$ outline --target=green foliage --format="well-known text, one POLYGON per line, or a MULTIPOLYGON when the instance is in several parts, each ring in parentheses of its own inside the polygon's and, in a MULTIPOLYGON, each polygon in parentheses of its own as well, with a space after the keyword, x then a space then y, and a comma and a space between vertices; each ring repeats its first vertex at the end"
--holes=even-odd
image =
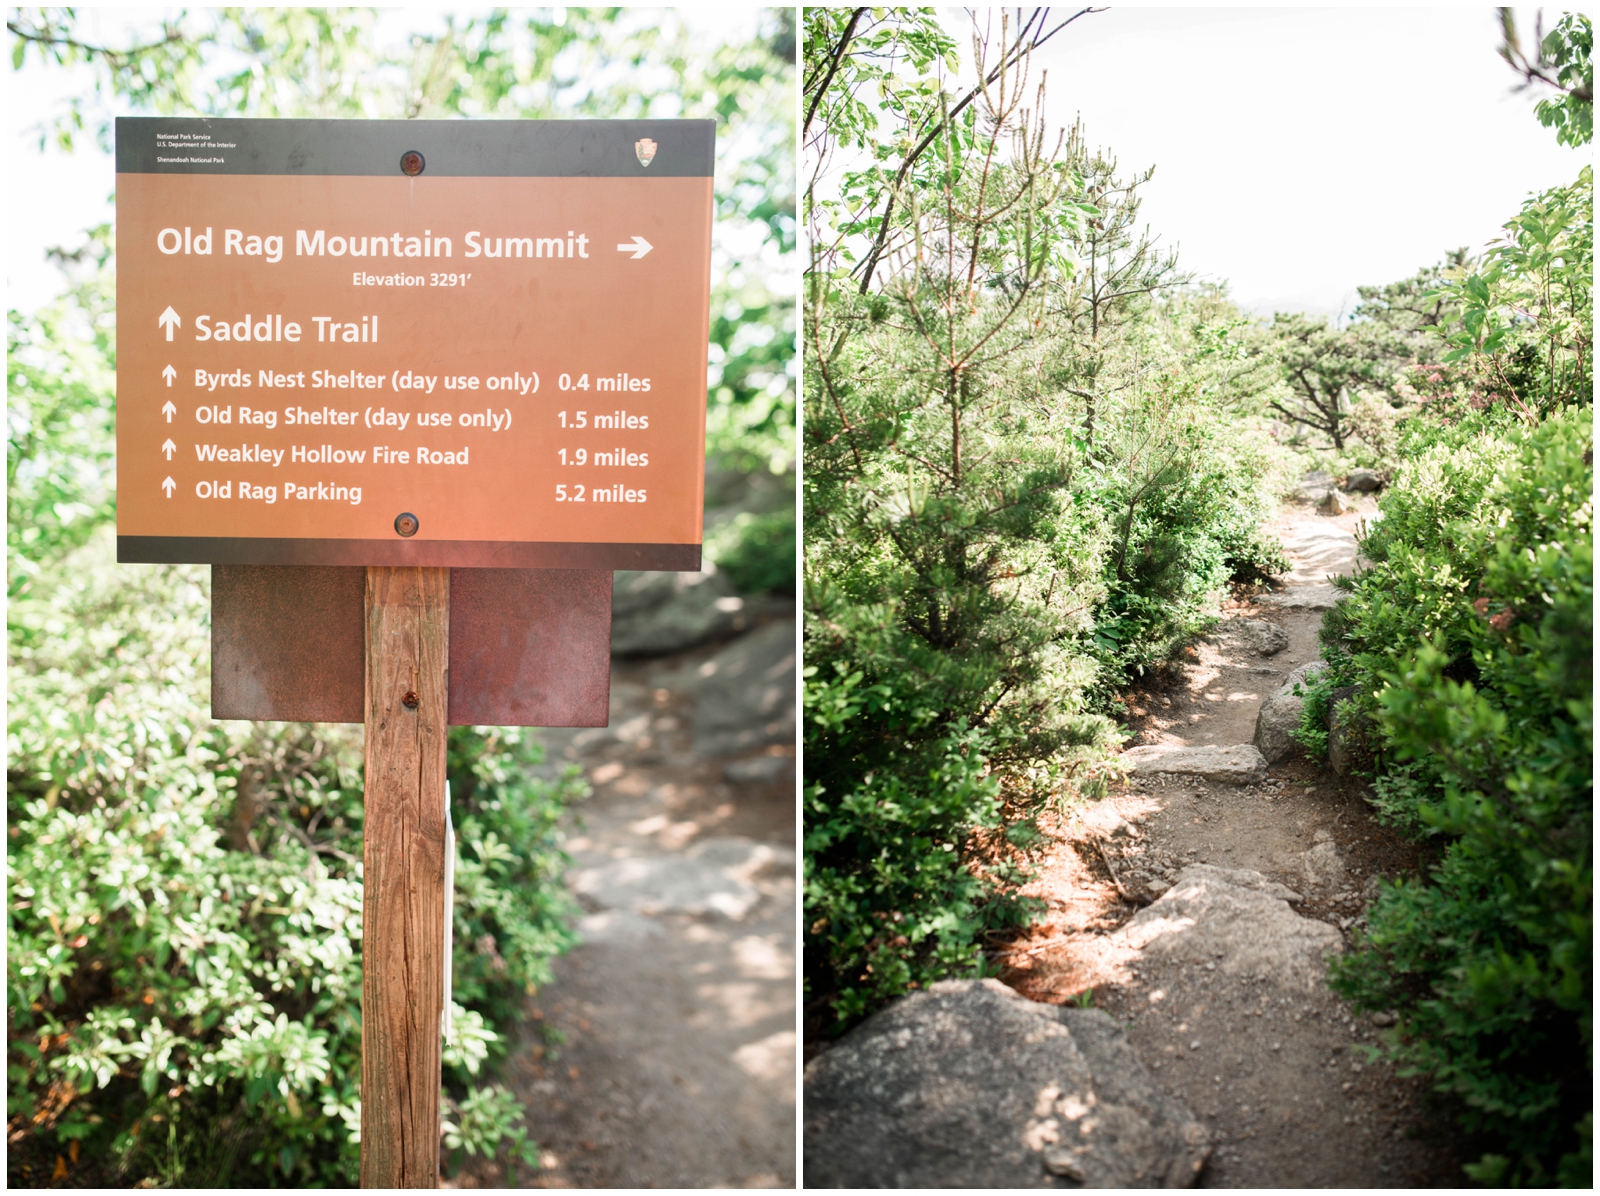
POLYGON ((89 233, 85 247, 71 255, 59 255, 72 271, 75 284, 67 294, 28 318, 8 312, 8 550, 11 566, 7 592, 13 595, 38 572, 38 560, 84 543, 96 528, 113 518, 114 409, 101 398, 114 392, 113 299, 112 275, 103 268, 111 253, 111 227, 102 225, 89 233))
POLYGON ((1290 734, 1304 749, 1308 757, 1317 761, 1327 761, 1329 733, 1326 725, 1332 691, 1347 683, 1336 668, 1329 668, 1316 673, 1310 681, 1296 683, 1295 692, 1303 698, 1301 722, 1290 734))
POLYGON ((450 1155, 446 1168, 457 1170, 464 1157, 480 1155, 493 1159, 499 1153, 502 1141, 507 1145, 507 1184, 515 1184, 517 1163, 536 1169, 539 1165, 537 1144, 528 1140, 526 1129, 518 1124, 523 1118, 523 1104, 501 1084, 475 1090, 459 1102, 449 1102, 442 1120, 443 1142, 450 1155))
POLYGON ((1576 1174, 1587 1146, 1579 1125, 1589 1108, 1591 1067, 1592 731, 1592 410, 1583 408, 1554 416, 1533 428, 1448 435, 1400 473, 1363 548, 1377 560, 1324 627, 1324 646, 1382 728, 1379 808, 1403 830, 1434 835, 1443 845, 1442 861, 1432 875, 1387 887, 1370 915, 1366 939, 1334 968, 1334 985, 1365 1008, 1399 1010, 1402 1030, 1391 1050, 1461 1102, 1463 1124, 1497 1149, 1472 1171, 1482 1182, 1544 1184, 1576 1174))
POLYGON ((771 592, 792 594, 795 586, 798 549, 795 513, 791 505, 769 513, 742 512, 706 534, 706 553, 724 571, 737 589, 748 594, 771 592))
MULTIPOLYGON (((8 796, 10 863, 8 966, 12 1118, 39 1119, 12 1147, 13 1165, 49 1159, 57 1143, 80 1137, 108 1182, 295 1184, 353 1182, 360 1068, 361 806, 359 733, 349 729, 214 723, 208 717, 207 575, 203 567, 116 566, 108 526, 86 544, 53 561, 12 600, 8 796)), ((469 1049, 458 1049, 447 1077, 452 1090, 466 1092, 483 1059, 505 1043, 485 1022, 504 1028, 525 986, 547 980, 549 957, 571 942, 554 820, 583 790, 573 777, 553 784, 528 779, 538 751, 519 731, 454 729, 449 761, 461 847, 456 908, 456 992, 469 1049)))
POLYGON ((807 103, 816 113, 807 144, 819 170, 808 200, 812 253, 805 310, 806 966, 811 1004, 834 1033, 896 995, 944 976, 982 974, 984 936, 1029 914, 1013 893, 1040 838, 1037 815, 1087 781, 1118 739, 1110 697, 1131 676, 1158 666, 1210 619, 1208 596, 1230 580, 1282 567, 1281 551, 1259 535, 1271 449, 1255 422, 1224 420, 1255 399, 1267 382, 1261 339, 1219 290, 1190 287, 1137 219, 1145 172, 1124 177, 1108 155, 1087 153, 1078 129, 1056 139, 1038 123, 1026 47, 1039 30, 978 32, 986 87, 946 92, 934 76, 951 49, 929 11, 808 14, 807 103), (859 148, 861 169, 827 170, 835 147, 859 148))
POLYGON ((1286 419, 1325 434, 1336 451, 1342 451, 1351 430, 1347 421, 1353 403, 1362 395, 1392 394, 1397 380, 1396 358, 1406 351, 1392 329, 1382 321, 1369 319, 1341 329, 1324 320, 1297 313, 1278 313, 1272 325, 1288 391, 1282 400, 1272 400, 1271 407, 1286 419))
POLYGON ((1574 183, 1531 197, 1477 266, 1447 284, 1446 290, 1460 309, 1460 321, 1447 331, 1445 362, 1475 361, 1488 382, 1485 402, 1508 404, 1526 415, 1551 411, 1563 405, 1593 401, 1593 167, 1585 165, 1574 183))
POLYGON ((915 693, 898 692, 888 680, 869 685, 860 671, 845 674, 836 661, 824 672, 814 664, 804 670, 808 751, 826 752, 824 763, 805 788, 805 898, 808 921, 808 966, 822 984, 841 976, 834 1015, 842 1024, 858 1019, 891 997, 949 975, 984 975, 984 960, 976 939, 984 928, 1018 922, 1021 907, 968 869, 956 849, 968 833, 1000 824, 999 785, 986 768, 987 737, 959 720, 947 727, 935 727, 935 712, 917 706, 915 693))
POLYGON ((1588 145, 1592 139, 1593 72, 1592 61, 1592 22, 1585 13, 1565 13, 1550 34, 1538 38, 1536 57, 1530 60, 1521 46, 1513 11, 1504 7, 1501 11, 1504 40, 1500 55, 1531 84, 1536 81, 1556 88, 1561 95, 1543 99, 1536 105, 1535 114, 1542 126, 1555 129, 1558 143, 1569 146, 1588 145))

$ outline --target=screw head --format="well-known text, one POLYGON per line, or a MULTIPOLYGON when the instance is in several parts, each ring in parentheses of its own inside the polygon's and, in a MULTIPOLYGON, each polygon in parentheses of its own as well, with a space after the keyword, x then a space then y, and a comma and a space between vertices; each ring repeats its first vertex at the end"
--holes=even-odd
POLYGON ((421 153, 413 150, 405 152, 400 159, 400 168, 403 174, 414 177, 422 173, 425 168, 425 159, 421 153))
POLYGON ((413 514, 406 512, 397 516, 394 522, 395 531, 402 537, 408 538, 416 534, 420 526, 418 518, 413 514))
POLYGON ((419 701, 417 694, 413 691, 407 691, 401 698, 402 705, 411 710, 418 709, 419 701))

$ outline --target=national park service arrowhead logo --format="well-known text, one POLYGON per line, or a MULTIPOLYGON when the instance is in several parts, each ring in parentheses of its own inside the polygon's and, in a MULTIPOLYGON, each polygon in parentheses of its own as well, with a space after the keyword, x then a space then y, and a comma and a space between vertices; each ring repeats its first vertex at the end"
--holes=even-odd
POLYGON ((649 167, 657 151, 657 144, 653 139, 645 138, 639 140, 634 144, 637 158, 642 167, 649 167))

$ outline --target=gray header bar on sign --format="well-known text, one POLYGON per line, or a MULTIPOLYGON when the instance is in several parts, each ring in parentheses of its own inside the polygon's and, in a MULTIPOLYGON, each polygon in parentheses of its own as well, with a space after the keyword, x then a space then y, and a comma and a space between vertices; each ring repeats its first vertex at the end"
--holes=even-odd
POLYGON ((116 120, 116 156, 118 173, 258 175, 402 176, 400 156, 414 150, 425 157, 423 177, 711 177, 714 169, 714 120, 323 120, 124 117, 116 120), (656 142, 655 155, 648 166, 641 165, 635 146, 643 138, 656 142))

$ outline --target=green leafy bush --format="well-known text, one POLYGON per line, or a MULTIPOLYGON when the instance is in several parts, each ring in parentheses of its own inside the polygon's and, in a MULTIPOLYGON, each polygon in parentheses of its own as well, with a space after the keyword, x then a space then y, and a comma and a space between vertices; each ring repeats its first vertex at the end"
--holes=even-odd
POLYGON ((1592 1030, 1592 411, 1584 407, 1521 430, 1487 431, 1454 446, 1441 443, 1401 469, 1366 546, 1377 562, 1324 627, 1324 647, 1382 729, 1378 802, 1392 822, 1441 841, 1442 860, 1430 875, 1385 887, 1358 948, 1333 966, 1334 986, 1366 1009, 1396 1009, 1402 1020, 1390 1049, 1459 1101, 1464 1125, 1491 1148, 1472 1174, 1491 1183, 1587 1182, 1592 1030))
POLYGON ((752 594, 768 592, 793 593, 796 577, 797 540, 795 510, 791 506, 767 513, 741 512, 707 534, 706 552, 741 593, 752 594))
POLYGON ((1176 648, 1215 618, 1211 597, 1231 579, 1282 568, 1282 553, 1260 534, 1272 448, 1260 422, 1245 412, 1274 369, 1249 321, 1215 288, 1191 287, 1139 217, 1139 191, 1150 175, 1123 176, 1108 153, 1087 151, 1081 129, 1046 138, 1031 113, 1038 93, 1024 63, 962 103, 921 72, 955 59, 953 43, 930 9, 808 12, 807 104, 818 116, 809 143, 826 184, 806 192, 812 251, 805 315, 805 749, 806 985, 814 1025, 835 1034, 891 998, 943 976, 982 974, 992 931, 1019 924, 1032 907, 1015 897, 1044 814, 1087 786, 1118 741, 1115 694, 1131 678, 1168 664, 1176 648))
POLYGON ((948 975, 982 975, 985 966, 978 941, 983 930, 1017 923, 1022 907, 987 878, 973 874, 959 850, 971 833, 1000 825, 999 783, 987 766, 991 737, 959 721, 939 728, 934 711, 918 704, 915 691, 886 680, 870 684, 859 670, 847 674, 836 664, 805 669, 805 711, 810 749, 826 754, 818 767, 809 770, 805 792, 805 898, 809 929, 808 967, 818 991, 834 996, 833 1013, 840 1023, 852 1022, 891 997, 948 975))
MULTIPOLYGON (((213 723, 208 716, 207 571, 201 567, 117 566, 106 528, 12 599, 12 666, 8 732, 10 1100, 13 1178, 38 1183, 74 1139, 90 1152, 98 1183, 343 1184, 356 1180, 360 1041, 361 840, 360 733, 356 728, 213 723)), ((548 979, 548 959, 571 942, 555 819, 583 790, 574 777, 553 784, 528 778, 538 750, 520 731, 456 728, 448 753, 460 847, 455 935, 458 1042, 446 1055, 448 1088, 466 1098, 483 1064, 505 1049, 504 1031, 525 988, 548 979)))

